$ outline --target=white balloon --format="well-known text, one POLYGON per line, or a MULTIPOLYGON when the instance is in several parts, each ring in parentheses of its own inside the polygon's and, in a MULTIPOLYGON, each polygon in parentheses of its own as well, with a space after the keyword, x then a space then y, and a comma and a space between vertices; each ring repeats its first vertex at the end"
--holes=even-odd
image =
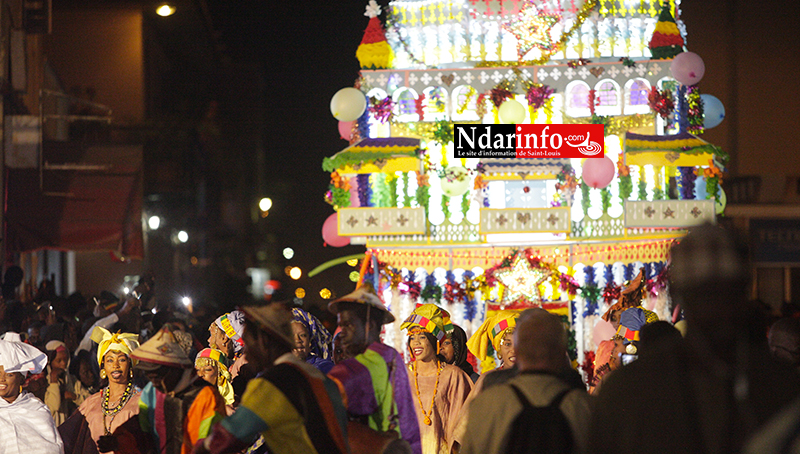
POLYGON ((521 103, 513 99, 507 99, 498 109, 498 114, 501 122, 507 124, 516 124, 524 122, 526 113, 525 108, 521 103))
POLYGON ((331 112, 337 120, 346 122, 358 119, 364 112, 366 108, 366 95, 358 89, 351 87, 340 89, 332 98, 330 105, 331 112))

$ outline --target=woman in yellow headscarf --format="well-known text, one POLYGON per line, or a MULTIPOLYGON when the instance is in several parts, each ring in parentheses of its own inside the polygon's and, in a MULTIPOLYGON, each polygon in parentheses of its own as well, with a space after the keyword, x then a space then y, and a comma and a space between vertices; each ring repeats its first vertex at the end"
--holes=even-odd
POLYGON ((138 335, 127 333, 112 333, 101 327, 95 327, 90 339, 98 343, 97 358, 100 368, 101 380, 107 383, 105 387, 85 400, 71 417, 58 428, 64 441, 65 454, 74 454, 94 451, 138 454, 148 452, 150 438, 144 435, 138 422, 139 404, 139 391, 134 388, 133 379, 133 361, 130 357, 131 352, 139 346, 138 335))
POLYGON ((453 431, 453 437, 456 443, 460 444, 466 431, 467 421, 469 417, 469 404, 482 389, 485 385, 487 377, 494 376, 494 371, 508 371, 498 375, 507 374, 507 378, 511 378, 512 370, 516 362, 516 355, 513 342, 513 335, 518 317, 520 312, 516 310, 501 310, 487 317, 484 322, 467 341, 467 346, 480 363, 481 375, 475 383, 463 406, 463 410, 457 418, 457 423, 453 431), (500 367, 496 364, 495 355, 500 362, 500 367))
POLYGON ((409 365, 409 379, 412 396, 416 398, 417 418, 419 423, 423 454, 449 454, 453 443, 452 432, 462 405, 471 389, 472 383, 464 371, 457 367, 446 363, 439 354, 441 343, 447 339, 447 331, 452 331, 449 314, 434 304, 425 304, 414 310, 400 327, 408 331, 408 344, 413 360, 409 365))

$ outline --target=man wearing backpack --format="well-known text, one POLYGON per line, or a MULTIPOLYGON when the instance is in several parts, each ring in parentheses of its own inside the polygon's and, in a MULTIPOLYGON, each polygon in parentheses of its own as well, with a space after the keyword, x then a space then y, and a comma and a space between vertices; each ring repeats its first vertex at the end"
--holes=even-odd
POLYGON ((584 388, 575 388, 560 378, 569 366, 566 347, 566 333, 560 318, 538 307, 524 311, 518 319, 514 338, 520 374, 506 383, 495 386, 480 393, 471 404, 471 410, 482 417, 469 420, 460 454, 504 453, 578 453, 587 451, 587 430, 590 417, 590 398, 584 388))

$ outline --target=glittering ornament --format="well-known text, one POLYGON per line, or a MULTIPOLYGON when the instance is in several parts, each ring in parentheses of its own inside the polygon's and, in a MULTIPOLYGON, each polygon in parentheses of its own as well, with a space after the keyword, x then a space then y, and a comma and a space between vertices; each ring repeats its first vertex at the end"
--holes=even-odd
POLYGON ((518 20, 513 20, 503 24, 503 28, 512 34, 517 38, 517 51, 520 62, 524 56, 534 48, 539 48, 543 53, 552 52, 558 49, 558 44, 553 40, 550 33, 553 26, 558 23, 561 19, 560 15, 544 12, 531 3, 527 3, 523 8, 518 15, 518 20))
POLYGON ((532 84, 530 88, 527 91, 526 98, 530 107, 536 110, 544 106, 546 101, 554 94, 554 90, 549 86, 541 84, 532 84))
POLYGON ((664 119, 666 119, 671 115, 675 108, 672 94, 670 90, 659 90, 655 87, 652 87, 648 95, 648 103, 651 109, 664 119))
POLYGON ((512 263, 511 267, 495 272, 496 277, 506 288, 504 295, 505 302, 511 303, 523 297, 532 302, 540 300, 541 296, 539 290, 539 285, 547 279, 551 272, 533 267, 523 253, 519 253, 512 263))

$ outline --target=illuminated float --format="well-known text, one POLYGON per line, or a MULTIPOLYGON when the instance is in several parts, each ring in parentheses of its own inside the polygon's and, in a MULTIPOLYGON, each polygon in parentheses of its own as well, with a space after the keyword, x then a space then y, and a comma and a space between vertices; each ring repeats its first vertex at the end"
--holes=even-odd
MULTIPOLYGON (((669 247, 693 225, 710 221, 725 208, 719 180, 727 158, 723 151, 703 140, 703 102, 698 85, 704 70, 702 59, 684 48, 684 31, 678 2, 594 0, 505 1, 497 0, 392 1, 385 12, 373 1, 366 7, 369 21, 357 54, 363 70, 354 85, 362 97, 339 109, 354 113, 366 101, 364 112, 355 121, 339 123, 339 131, 351 144, 322 163, 332 176, 327 198, 336 212, 336 235, 367 247, 361 277, 374 283, 398 321, 384 333, 386 342, 404 351, 399 326, 418 303, 434 303, 450 311, 453 320, 471 334, 493 310, 541 306, 563 316, 571 326, 573 357, 577 363, 590 362, 598 342, 612 336, 611 327, 599 317, 619 296, 620 288, 644 267, 648 307, 664 319, 672 319, 665 272, 669 247), (531 123, 589 123, 605 125, 605 160, 453 158, 453 123, 531 123)), ((720 103, 708 125, 716 126, 725 114, 720 103)))

